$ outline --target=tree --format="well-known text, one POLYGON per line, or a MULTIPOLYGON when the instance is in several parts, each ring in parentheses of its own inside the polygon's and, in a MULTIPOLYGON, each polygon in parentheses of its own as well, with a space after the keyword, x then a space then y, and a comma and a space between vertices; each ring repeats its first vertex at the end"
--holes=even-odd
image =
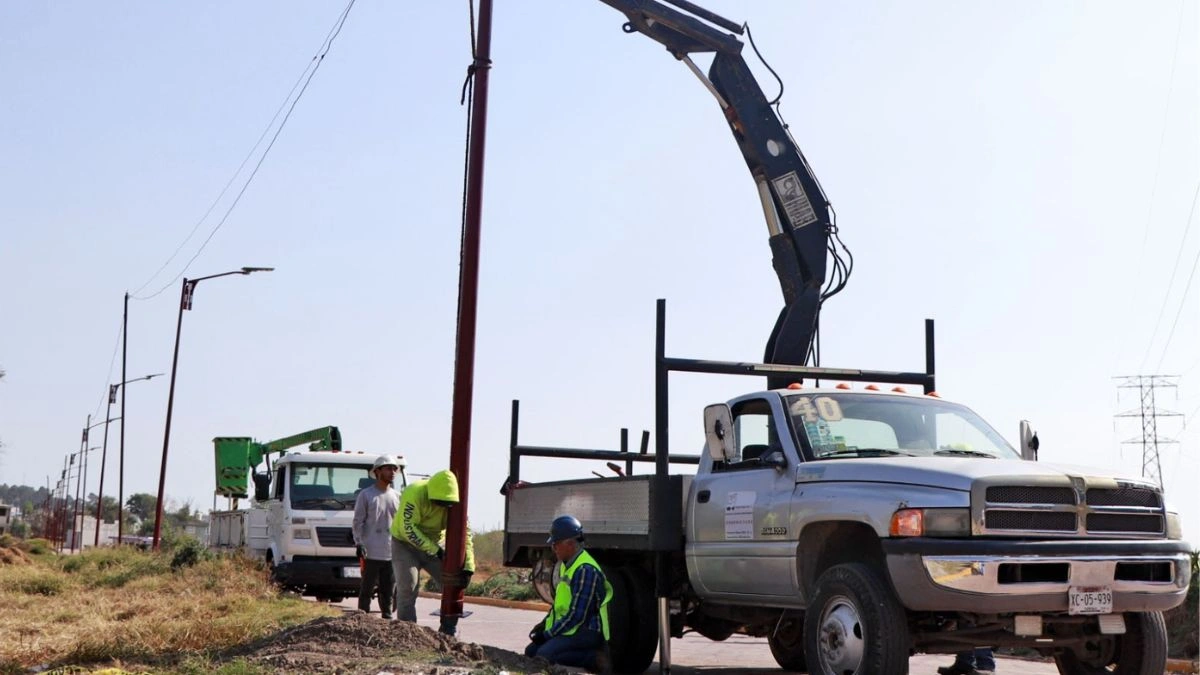
POLYGON ((126 500, 125 509, 140 520, 145 521, 153 518, 156 512, 157 498, 153 495, 146 493, 137 493, 132 495, 126 500))
MULTIPOLYGON (((118 510, 118 506, 116 498, 109 496, 105 496, 101 502, 101 519, 105 521, 116 521, 118 510)), ((92 495, 88 501, 88 512, 95 516, 96 506, 95 495, 92 495)))

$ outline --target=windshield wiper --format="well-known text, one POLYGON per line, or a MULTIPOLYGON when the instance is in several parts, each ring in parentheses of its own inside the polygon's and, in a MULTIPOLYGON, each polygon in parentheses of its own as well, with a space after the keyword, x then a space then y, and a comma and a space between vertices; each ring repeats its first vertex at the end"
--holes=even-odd
POLYGON ((894 456, 914 456, 909 453, 901 452, 896 450, 880 448, 848 448, 829 453, 818 455, 818 459, 825 459, 839 457, 871 457, 894 456))
POLYGON ((982 457, 996 459, 996 456, 986 452, 971 450, 946 448, 939 450, 933 453, 934 455, 953 456, 963 456, 982 457))
POLYGON ((347 506, 343 501, 333 497, 319 497, 303 499, 293 502, 293 507, 298 508, 303 508, 304 506, 326 504, 332 504, 337 506, 338 510, 344 510, 347 506))

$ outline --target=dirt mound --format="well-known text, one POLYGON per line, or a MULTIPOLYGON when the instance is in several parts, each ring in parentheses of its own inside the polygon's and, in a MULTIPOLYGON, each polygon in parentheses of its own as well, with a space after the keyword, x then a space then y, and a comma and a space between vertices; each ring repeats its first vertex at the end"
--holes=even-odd
POLYGON ((26 565, 31 563, 29 556, 22 550, 16 547, 0 546, 0 565, 26 565))
POLYGON ((492 647, 460 642, 454 638, 408 622, 386 621, 372 615, 353 613, 337 617, 319 618, 225 653, 226 658, 243 658, 281 673, 336 673, 348 675, 390 673, 434 673, 448 675, 484 670, 489 672, 512 671, 527 673, 565 674, 572 671, 548 665, 545 661, 492 647))

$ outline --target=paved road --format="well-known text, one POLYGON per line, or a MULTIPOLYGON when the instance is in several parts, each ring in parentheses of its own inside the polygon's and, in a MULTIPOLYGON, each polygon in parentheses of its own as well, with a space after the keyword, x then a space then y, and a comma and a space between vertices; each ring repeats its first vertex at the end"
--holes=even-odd
MULTIPOLYGON (((672 671, 682 674, 729 675, 736 673, 781 673, 764 639, 736 635, 723 642, 713 642, 697 635, 672 640, 672 671)), ((465 609, 473 615, 460 621, 458 637, 463 641, 489 645, 520 653, 527 643, 527 632, 544 613, 536 611, 468 604, 465 609)), ((1002 658, 998 659, 998 675, 1055 675, 1057 671, 1053 664, 1002 658)), ((945 655, 930 656, 920 655, 910 659, 910 675, 934 675, 938 665, 946 665, 953 659, 945 655)), ((440 607, 436 599, 420 598, 417 607, 419 624, 436 629, 440 620, 431 614, 440 607)), ((348 599, 339 604, 351 610, 356 607, 356 599, 348 599)), ((658 673, 657 661, 648 672, 658 673)))

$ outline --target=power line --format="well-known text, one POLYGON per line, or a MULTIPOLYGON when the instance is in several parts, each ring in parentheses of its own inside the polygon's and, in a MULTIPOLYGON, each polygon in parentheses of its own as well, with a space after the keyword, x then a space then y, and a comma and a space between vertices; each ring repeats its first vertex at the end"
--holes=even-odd
POLYGON ((205 214, 163 266, 140 287, 139 291, 152 281, 175 257, 224 195, 279 117, 279 112, 286 107, 286 112, 248 177, 221 218, 177 275, 156 291, 146 296, 130 295, 132 299, 147 300, 155 297, 175 284, 186 272, 226 222, 254 179, 288 121, 297 104, 302 97, 342 29, 356 0, 350 0, 326 36, 321 46, 310 61, 276 113, 242 163, 205 214), (299 92, 292 96, 299 84, 299 92))
MULTIPOLYGON (((1145 363, 1149 356, 1153 346, 1163 314, 1166 308, 1184 250, 1184 246, 1188 237, 1198 197, 1200 197, 1200 181, 1198 181, 1191 206, 1188 213, 1188 217, 1167 288, 1159 313, 1156 319, 1150 340, 1140 368, 1145 369, 1145 363)), ((1161 358, 1158 366, 1161 367, 1161 358)), ((1164 346, 1164 357, 1166 348, 1164 346)))
POLYGON ((112 372, 115 362, 115 358, 119 349, 124 328, 123 321, 118 330, 117 336, 115 342, 106 379, 105 391, 100 400, 93 414, 93 417, 98 417, 99 411, 104 404, 104 402, 108 395, 108 389, 112 380, 112 372))
MULTIPOLYGON (((1154 202, 1156 196, 1160 173, 1162 156, 1169 116, 1171 96, 1178 59, 1178 48, 1182 32, 1185 0, 1180 0, 1177 21, 1177 32, 1174 44, 1170 74, 1168 78, 1168 88, 1164 108, 1163 120, 1160 133, 1160 140, 1156 157, 1150 197, 1147 203, 1147 216, 1143 234, 1143 239, 1138 259, 1138 268, 1141 268, 1144 260, 1152 218, 1154 202)), ((1130 331, 1126 330, 1125 338, 1119 353, 1123 353, 1129 340, 1130 331)), ((1137 288, 1133 285, 1133 293, 1136 298, 1137 288)))
POLYGON ((1186 300, 1191 287, 1194 280, 1197 268, 1200 263, 1200 250, 1198 250, 1180 301, 1179 308, 1174 319, 1158 363, 1158 368, 1160 368, 1168 352, 1170 344, 1178 324, 1180 318, 1186 305, 1186 300))

